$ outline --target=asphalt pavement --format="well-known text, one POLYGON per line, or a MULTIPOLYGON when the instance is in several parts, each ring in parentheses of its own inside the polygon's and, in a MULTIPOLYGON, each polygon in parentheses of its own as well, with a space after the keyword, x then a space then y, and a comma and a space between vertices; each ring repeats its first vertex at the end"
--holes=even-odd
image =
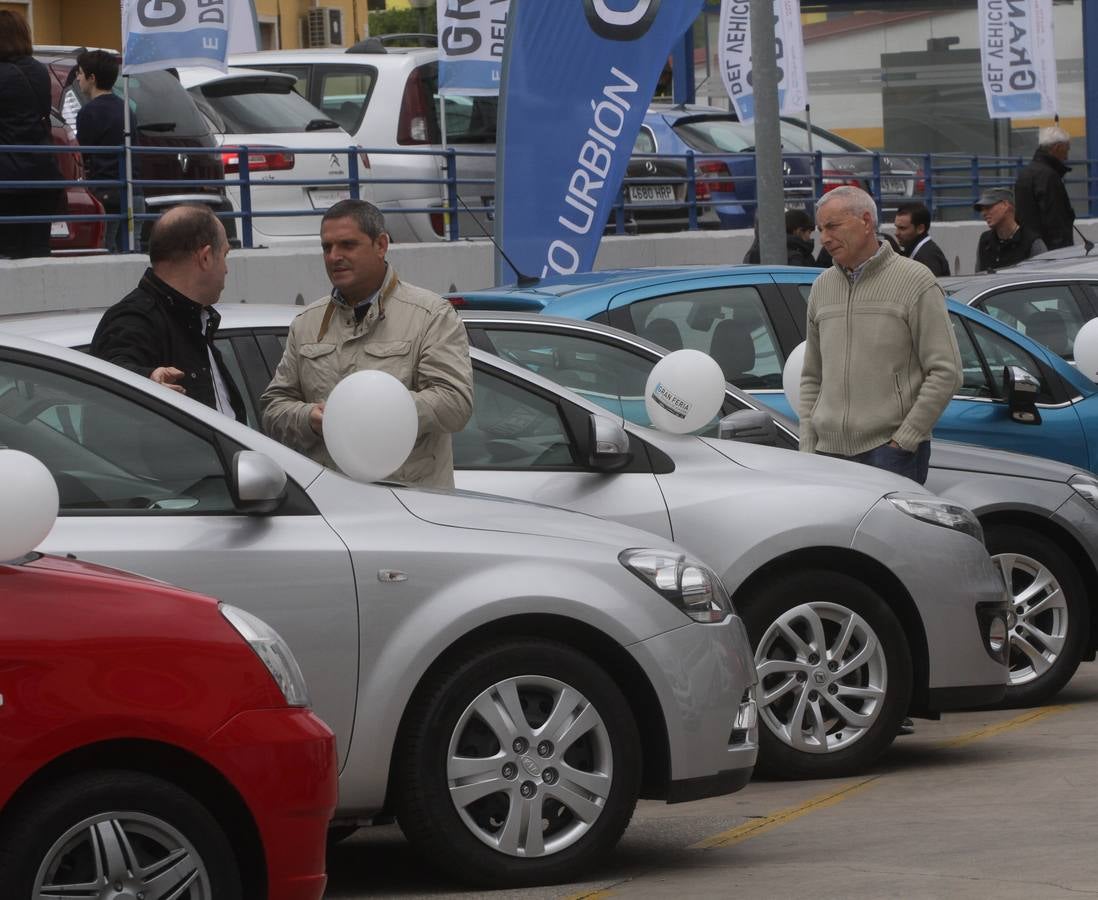
POLYGON ((816 900, 859 900, 863 898, 978 898, 1052 900, 1098 896, 1098 663, 1084 663, 1070 685, 1048 706, 1030 710, 983 711, 949 715, 938 722, 916 721, 916 734, 898 738, 879 766, 858 778, 787 783, 756 781, 736 795, 674 806, 643 801, 620 845, 584 883, 509 892, 466 892, 436 874, 412 852, 395 826, 365 829, 329 853, 329 898, 344 900, 381 897, 422 898, 480 897, 566 900, 649 897, 812 898, 816 900))

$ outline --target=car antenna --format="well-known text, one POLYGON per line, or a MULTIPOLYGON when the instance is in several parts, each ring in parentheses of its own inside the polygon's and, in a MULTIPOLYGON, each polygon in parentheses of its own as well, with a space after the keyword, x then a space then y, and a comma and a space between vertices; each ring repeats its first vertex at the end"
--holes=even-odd
POLYGON ((1090 251, 1096 246, 1093 242, 1089 240, 1077 226, 1073 224, 1073 228, 1083 240, 1083 244, 1086 255, 1089 255, 1090 251))
POLYGON ((495 248, 515 273, 517 277, 517 286, 521 288, 530 287, 539 283, 540 278, 522 273, 503 250, 501 246, 473 213, 457 192, 453 195, 461 205, 470 215, 484 234, 491 242, 495 248))

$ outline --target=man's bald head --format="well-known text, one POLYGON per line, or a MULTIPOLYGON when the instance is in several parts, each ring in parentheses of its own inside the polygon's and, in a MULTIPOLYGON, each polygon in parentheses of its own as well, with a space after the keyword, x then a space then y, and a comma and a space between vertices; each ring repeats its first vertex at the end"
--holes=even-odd
POLYGON ((177 205, 167 210, 154 223, 150 233, 149 246, 150 263, 154 266, 181 261, 207 246, 219 251, 226 242, 224 229, 214 213, 206 205, 177 205))

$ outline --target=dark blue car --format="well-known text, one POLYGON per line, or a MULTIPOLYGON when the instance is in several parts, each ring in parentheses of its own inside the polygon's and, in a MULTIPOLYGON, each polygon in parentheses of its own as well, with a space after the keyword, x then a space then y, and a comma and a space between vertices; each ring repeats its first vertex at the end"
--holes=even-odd
MULTIPOLYGON (((645 117, 641 133, 645 146, 652 145, 656 153, 683 156, 691 152, 695 153, 696 193, 699 202, 712 204, 722 228, 749 228, 754 226, 757 194, 753 126, 738 121, 734 115, 713 107, 695 105, 651 106, 645 117)), ((783 176, 786 209, 795 208, 811 210, 813 199, 812 168, 807 155, 783 155, 783 176)))
MULTIPOLYGON (((575 275, 555 283, 519 289, 506 287, 461 294, 451 299, 461 308, 536 310, 559 316, 599 321, 641 335, 669 349, 694 348, 711 354, 721 366, 728 381, 759 396, 760 400, 783 413, 792 413, 782 390, 782 369, 787 356, 804 338, 808 290, 821 270, 792 267, 760 266, 726 266, 623 270, 575 275)), ((990 316, 950 299, 948 305, 963 362, 964 382, 933 431, 936 437, 1046 457, 1098 472, 1098 387, 1052 351, 990 316), (1021 421, 1011 414, 1017 393, 1003 380, 1006 367, 1025 370, 1037 382, 1033 421, 1021 421)))

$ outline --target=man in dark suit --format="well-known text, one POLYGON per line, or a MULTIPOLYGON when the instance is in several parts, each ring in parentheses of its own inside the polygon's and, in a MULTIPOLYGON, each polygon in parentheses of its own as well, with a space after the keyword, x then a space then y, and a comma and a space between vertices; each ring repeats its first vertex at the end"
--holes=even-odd
POLYGON ((942 250, 929 236, 929 232, 931 217, 928 209, 921 201, 899 205, 894 220, 895 235, 904 256, 924 264, 936 276, 947 276, 951 275, 949 264, 942 250))

